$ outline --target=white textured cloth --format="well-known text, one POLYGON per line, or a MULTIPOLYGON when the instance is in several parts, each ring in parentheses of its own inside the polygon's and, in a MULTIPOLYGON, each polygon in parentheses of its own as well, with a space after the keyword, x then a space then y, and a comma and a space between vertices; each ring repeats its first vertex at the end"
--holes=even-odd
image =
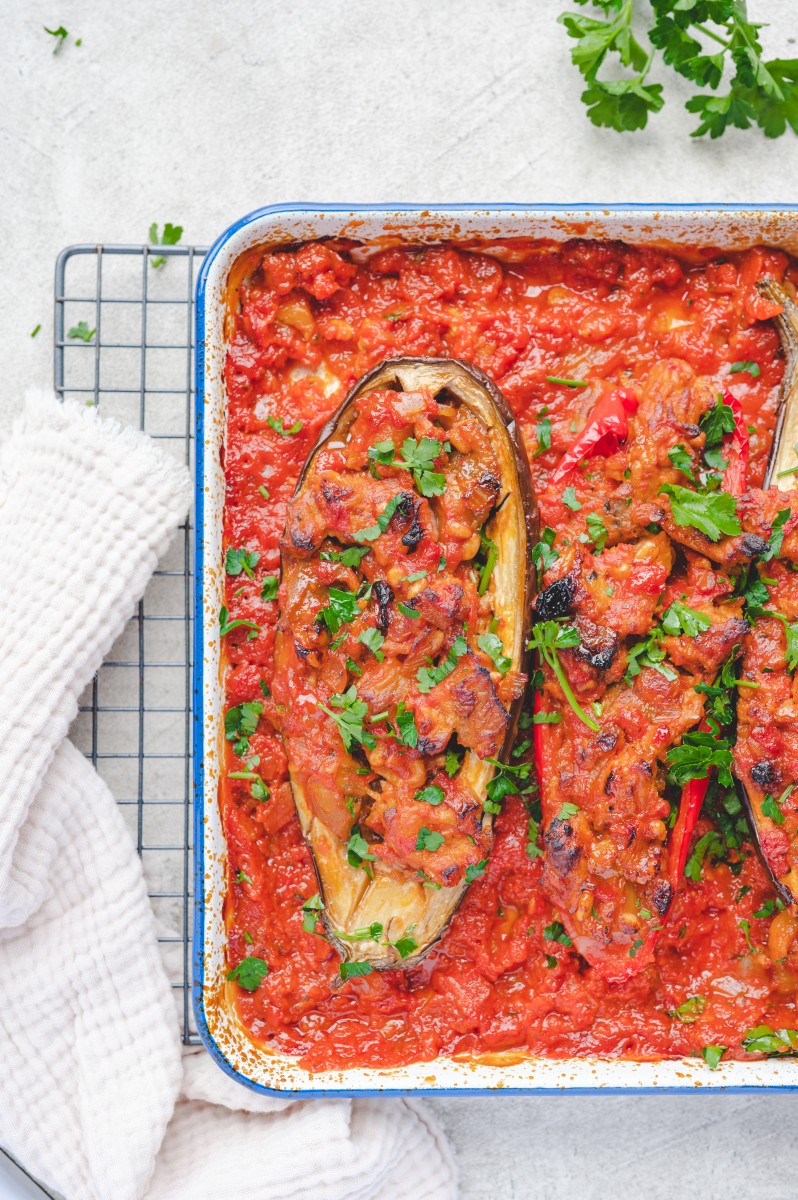
POLYGON ((80 694, 129 617, 190 499, 188 473, 146 438, 99 418, 95 411, 34 396, 0 447, 0 1043, 0 1142, 37 1177, 70 1200, 226 1200, 235 1193, 251 1200, 451 1200, 456 1194, 456 1170, 445 1138, 421 1104, 399 1100, 293 1102, 258 1096, 227 1078, 202 1050, 182 1054, 173 997, 160 957, 140 864, 113 798, 104 783, 66 737, 80 694))

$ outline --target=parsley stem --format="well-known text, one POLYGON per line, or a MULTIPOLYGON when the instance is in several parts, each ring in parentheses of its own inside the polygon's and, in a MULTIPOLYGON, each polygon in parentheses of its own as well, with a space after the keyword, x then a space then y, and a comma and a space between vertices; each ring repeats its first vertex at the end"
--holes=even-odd
POLYGON ((554 672, 569 704, 582 722, 595 732, 599 732, 599 725, 590 717, 584 711, 577 700, 566 677, 559 660, 556 650, 549 647, 542 647, 542 652, 546 662, 554 672))
POLYGON ((731 43, 718 35, 709 29, 704 25, 700 24, 696 24, 694 28, 709 38, 713 40, 722 46, 727 50, 731 48, 731 43))

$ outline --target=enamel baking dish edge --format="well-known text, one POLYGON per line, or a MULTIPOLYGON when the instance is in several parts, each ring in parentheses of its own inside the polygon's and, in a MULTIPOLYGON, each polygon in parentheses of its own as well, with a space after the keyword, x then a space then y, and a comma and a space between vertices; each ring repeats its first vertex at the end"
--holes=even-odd
POLYGON ((224 997, 226 936, 223 915, 226 881, 226 850, 217 798, 219 729, 223 721, 223 694, 219 676, 218 616, 223 590, 221 551, 224 481, 220 457, 225 421, 223 324, 227 275, 238 255, 255 245, 292 243, 322 236, 346 236, 377 248, 403 241, 416 243, 525 236, 562 240, 582 236, 617 239, 639 244, 704 245, 736 250, 762 242, 798 255, 798 207, 784 206, 510 205, 482 206, 336 206, 297 204, 263 208, 246 216, 226 230, 208 252, 198 280, 196 315, 196 550, 194 662, 195 898, 193 966, 193 998, 198 1031, 210 1054, 229 1075, 255 1091, 296 1096, 431 1093, 441 1094, 657 1091, 686 1092, 798 1090, 798 1059, 723 1063, 713 1072, 699 1059, 634 1062, 594 1057, 558 1061, 513 1054, 473 1062, 442 1058, 390 1070, 355 1069, 310 1073, 290 1058, 266 1051, 251 1040, 224 997))

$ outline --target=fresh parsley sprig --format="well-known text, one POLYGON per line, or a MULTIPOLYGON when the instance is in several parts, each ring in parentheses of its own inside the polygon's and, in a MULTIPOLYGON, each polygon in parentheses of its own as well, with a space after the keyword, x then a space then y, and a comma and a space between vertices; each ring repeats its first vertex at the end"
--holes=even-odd
POLYGON ((559 650, 577 647, 580 642, 579 633, 575 628, 561 624, 556 621, 538 622, 533 628, 530 647, 535 649, 555 674, 565 697, 572 709, 582 722, 595 732, 599 731, 599 726, 582 708, 575 696, 566 676, 559 658, 559 650))
MULTIPOLYGON (((691 136, 719 138, 730 126, 745 130, 756 124, 767 137, 779 137, 788 127, 798 134, 798 59, 765 59, 759 36, 760 25, 749 20, 744 0, 649 0, 647 36, 652 48, 646 49, 633 33, 634 0, 592 0, 593 14, 566 12, 558 17, 574 43, 570 57, 587 84, 581 96, 593 124, 621 131, 641 129, 664 106, 663 87, 647 81, 658 51, 664 63, 699 88, 710 88, 710 92, 697 92, 686 103, 685 108, 700 121, 691 136), (598 77, 606 63, 617 63, 627 71, 623 78, 598 77), (718 93, 725 79, 729 89, 718 93)), ((575 0, 584 6, 590 0, 575 0)))
POLYGON ((414 438, 407 438, 402 445, 402 459, 395 458, 395 446, 392 440, 380 442, 369 448, 368 454, 371 473, 379 479, 376 469, 377 464, 394 466, 404 468, 412 472, 415 484, 421 494, 426 498, 443 495, 446 485, 445 475, 433 470, 435 460, 446 449, 442 443, 429 437, 422 437, 420 441, 414 438))

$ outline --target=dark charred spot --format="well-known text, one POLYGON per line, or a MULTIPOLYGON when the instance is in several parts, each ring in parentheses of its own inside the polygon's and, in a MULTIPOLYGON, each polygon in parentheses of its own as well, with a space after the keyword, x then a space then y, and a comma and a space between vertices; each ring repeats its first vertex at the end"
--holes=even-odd
POLYGON ((598 578, 598 573, 592 569, 587 571, 585 577, 588 581, 593 582, 598 578))
POLYGON ((311 535, 307 535, 296 529, 292 529, 290 535, 292 544, 296 549, 308 552, 314 551, 314 539, 311 535))
POLYGON ((645 775, 652 776, 652 768, 650 764, 646 761, 642 761, 638 764, 640 769, 645 775))
POLYGON ((329 504, 338 504, 351 495, 351 489, 345 488, 326 479, 322 481, 321 490, 324 500, 329 504))
POLYGON ((298 642, 294 640, 294 646, 297 656, 302 659, 307 658, 311 652, 311 649, 303 646, 298 642))
POLYGON ((500 481, 488 471, 484 471, 480 476, 478 482, 479 487, 488 493, 498 494, 500 487, 500 481))
POLYGON ((620 647, 619 637, 611 630, 605 627, 599 626, 587 618, 581 618, 576 621, 580 636, 580 644, 576 651, 579 657, 587 661, 590 665, 599 670, 606 670, 611 666, 620 647))
POLYGON ((441 748, 437 739, 426 738, 419 735, 416 749, 419 754, 423 756, 430 756, 440 752, 441 748))
POLYGON ((378 627, 383 634, 387 632, 390 621, 389 605, 394 597, 394 591, 386 581, 378 580, 373 583, 373 593, 377 599, 378 609, 378 616, 377 623, 378 627))
POLYGON ((434 396, 436 403, 449 406, 456 407, 460 405, 459 397, 450 389, 444 386, 434 396))
POLYGON ((695 438, 699 436, 701 432, 700 426, 692 423, 683 424, 683 432, 687 438, 695 438))
POLYGON ((778 778, 778 774, 777 769, 774 763, 768 760, 764 760, 753 765, 751 769, 751 778, 753 782, 763 789, 775 784, 778 778))
POLYGON ((569 573, 551 584, 540 592, 534 604, 534 614, 541 620, 551 620, 559 618, 567 614, 573 601, 576 588, 575 575, 569 573))
MULTIPOLYGON (((618 735, 616 731, 607 730, 601 732, 596 740, 600 749, 607 751, 614 749, 618 739, 618 735)), ((613 778, 611 772, 610 778, 613 778)))
POLYGON ((457 864, 454 863, 444 868, 441 872, 441 876, 444 881, 448 882, 453 879, 458 875, 460 869, 457 864))
POLYGON ((762 554, 768 550, 768 542, 758 535, 751 533, 745 533, 741 539, 740 546, 741 553, 748 558, 753 558, 762 554))
POLYGON ((631 847, 634 842, 636 838, 636 829, 631 825, 627 837, 626 848, 631 847))
POLYGON ((671 884, 665 880, 660 879, 655 883, 652 892, 652 903, 655 909, 660 916, 664 916, 670 907, 673 892, 671 884))
POLYGON ((402 544, 411 552, 415 550, 423 535, 423 531, 419 520, 418 513, 419 506, 413 507, 412 516, 412 521, 409 528, 402 538, 402 544))
POLYGON ((604 790, 606 795, 610 795, 612 788, 612 784, 614 780, 615 771, 610 771, 605 782, 604 790))
POLYGON ((549 857, 549 861, 557 872, 562 875, 568 874, 575 866, 581 857, 582 851, 576 840, 573 828, 569 822, 555 818, 548 827, 544 838, 549 857))

